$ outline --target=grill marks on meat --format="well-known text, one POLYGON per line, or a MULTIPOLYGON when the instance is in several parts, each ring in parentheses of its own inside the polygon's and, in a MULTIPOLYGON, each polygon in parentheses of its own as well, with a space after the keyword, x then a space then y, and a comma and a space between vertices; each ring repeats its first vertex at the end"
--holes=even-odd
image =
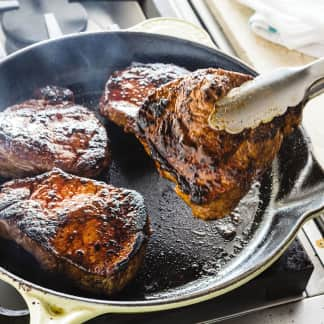
POLYGON ((109 141, 104 126, 99 122, 94 113, 82 106, 74 104, 73 94, 69 89, 47 86, 36 93, 37 99, 32 99, 10 107, 0 114, 0 175, 7 178, 21 177, 38 174, 50 170, 54 167, 58 167, 70 173, 90 177, 97 176, 110 162, 109 141))
POLYGON ((136 134, 148 153, 155 161, 160 174, 176 183, 176 192, 192 209, 194 215, 204 219, 213 219, 225 216, 234 208, 242 197, 246 194, 255 178, 263 173, 271 164, 280 148, 283 138, 294 130, 301 121, 301 107, 289 108, 284 115, 276 118, 269 123, 263 124, 255 129, 246 129, 242 133, 233 135, 222 131, 216 131, 208 126, 208 118, 214 107, 216 101, 221 97, 227 94, 229 90, 240 85, 251 78, 250 76, 219 69, 198 70, 187 76, 162 86, 149 96, 139 111, 138 122, 140 131, 136 134))
POLYGON ((123 70, 114 72, 110 77, 106 84, 104 93, 101 99, 100 106, 100 110, 101 114, 118 125, 124 127, 126 131, 132 131, 134 127, 134 119, 143 103, 149 94, 151 92, 160 86, 177 78, 190 73, 183 68, 170 64, 155 63, 149 64, 133 63, 131 66, 123 70))
POLYGON ((44 269, 63 273, 76 285, 89 291, 111 294, 121 290, 135 275, 143 259, 145 250, 148 231, 147 215, 142 196, 135 191, 118 188, 96 181, 67 174, 57 168, 52 171, 36 177, 8 182, 0 187, 0 235, 5 238, 13 240, 34 256, 44 269))

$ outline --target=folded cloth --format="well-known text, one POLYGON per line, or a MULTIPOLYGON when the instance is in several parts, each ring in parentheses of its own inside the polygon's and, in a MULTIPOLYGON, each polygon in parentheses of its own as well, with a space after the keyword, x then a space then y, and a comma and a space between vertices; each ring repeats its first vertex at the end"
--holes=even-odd
POLYGON ((316 57, 320 57, 324 56, 324 0, 237 0, 241 3, 256 11, 250 18, 249 23, 251 30, 260 36, 268 40, 286 47, 290 49, 294 49, 309 55, 316 57))

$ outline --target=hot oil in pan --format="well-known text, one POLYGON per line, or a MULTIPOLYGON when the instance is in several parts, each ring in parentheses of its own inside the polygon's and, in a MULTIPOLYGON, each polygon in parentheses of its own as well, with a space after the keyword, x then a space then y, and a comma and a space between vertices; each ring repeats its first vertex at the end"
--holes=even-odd
MULTIPOLYGON (((142 147, 132 135, 126 134, 119 128, 109 122, 105 122, 111 142, 113 161, 109 171, 102 173, 102 180, 107 181, 114 185, 136 190, 144 196, 151 224, 152 234, 148 243, 145 261, 135 280, 114 299, 128 300, 140 298, 185 284, 205 276, 215 276, 220 268, 238 254, 249 241, 254 231, 258 226, 258 220, 261 216, 264 202, 266 206, 267 197, 261 197, 260 184, 256 182, 249 192, 236 209, 227 218, 207 222, 193 217, 190 209, 173 191, 174 184, 160 177, 157 172, 151 159, 147 156, 142 147)), ((77 290, 62 276, 48 274, 41 270, 33 258, 16 245, 10 242, 1 242, 0 247, 2 262, 8 270, 26 279, 43 286, 64 292, 89 297, 99 297, 88 293, 77 290)), ((97 109, 99 94, 92 94, 87 96, 77 97, 78 103, 97 109)), ((268 183, 269 174, 262 178, 268 183)), ((81 93, 85 93, 84 89, 77 89, 81 93)))

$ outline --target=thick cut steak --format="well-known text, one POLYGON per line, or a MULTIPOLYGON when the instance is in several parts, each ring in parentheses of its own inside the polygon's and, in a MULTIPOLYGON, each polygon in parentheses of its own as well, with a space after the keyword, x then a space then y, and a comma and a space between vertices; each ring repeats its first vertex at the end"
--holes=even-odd
POLYGON ((4 111, 0 113, 0 175, 7 178, 21 177, 39 174, 50 170, 54 167, 58 167, 67 172, 82 176, 92 177, 97 175, 110 163, 109 141, 104 127, 90 110, 74 103, 73 94, 70 90, 51 86, 39 90, 36 95, 37 99, 31 99, 20 104, 9 107, 4 111))
POLYGON ((86 290, 98 293, 112 294, 120 290, 134 277, 142 262, 149 232, 147 215, 142 196, 135 191, 114 187, 105 183, 68 174, 58 169, 35 177, 10 181, 0 187, 0 235, 7 239, 13 240, 33 255, 44 269, 54 272, 62 273, 76 285, 86 290))
POLYGON ((248 75, 217 69, 203 69, 198 70, 187 76, 162 86, 149 96, 139 111, 137 136, 144 146, 147 152, 154 160, 161 175, 172 180, 176 183, 176 192, 192 209, 194 215, 204 219, 213 219, 222 217, 230 213, 250 188, 254 180, 268 169, 279 150, 284 137, 291 133, 300 124, 302 107, 289 108, 285 114, 273 120, 254 129, 246 129, 238 134, 230 134, 223 131, 216 131, 209 126, 208 119, 218 99, 225 95, 232 89, 251 79, 248 75))

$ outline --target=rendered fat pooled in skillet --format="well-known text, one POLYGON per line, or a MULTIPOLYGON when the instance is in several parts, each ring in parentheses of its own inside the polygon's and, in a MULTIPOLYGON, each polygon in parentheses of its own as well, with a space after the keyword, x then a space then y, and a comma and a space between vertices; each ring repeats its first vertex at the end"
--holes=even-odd
POLYGON ((0 175, 7 178, 23 177, 42 173, 51 170, 54 166, 74 174, 90 177, 98 175, 110 162, 109 141, 104 127, 90 110, 74 103, 73 94, 70 90, 52 86, 48 86, 37 91, 35 99, 28 100, 22 103, 9 107, 4 111, 0 113, 0 175))
MULTIPOLYGON (((227 215, 247 192, 253 181, 268 168, 279 150, 284 137, 289 134, 299 125, 301 118, 301 107, 289 108, 285 114, 273 120, 254 129, 246 129, 238 134, 230 134, 223 131, 216 131, 209 126, 208 119, 218 99, 226 95, 231 89, 251 80, 251 76, 224 70, 211 68, 198 70, 190 74, 179 77, 173 81, 156 87, 151 84, 149 91, 143 93, 148 97, 141 106, 137 115, 127 115, 128 122, 124 123, 120 118, 117 123, 134 133, 143 145, 148 154, 153 158, 160 174, 176 183, 176 192, 192 209, 194 215, 204 219, 215 219, 227 215)), ((114 103, 111 95, 109 85, 114 81, 110 78, 107 83, 105 97, 108 98, 107 106, 112 107, 114 103)), ((114 82, 114 89, 118 88, 119 93, 123 91, 125 84, 122 78, 114 82)), ((124 95, 133 95, 126 91, 124 95)), ((136 82, 141 82, 139 76, 136 82)), ((113 75, 120 75, 119 71, 113 75)))
POLYGON ((45 270, 62 273, 75 285, 83 289, 97 293, 112 294, 122 289, 135 275, 143 259, 148 235, 148 222, 146 210, 142 196, 135 191, 119 188, 100 182, 67 174, 57 168, 52 171, 33 178, 26 178, 5 183, 0 188, 0 235, 17 243, 34 256, 45 270))

